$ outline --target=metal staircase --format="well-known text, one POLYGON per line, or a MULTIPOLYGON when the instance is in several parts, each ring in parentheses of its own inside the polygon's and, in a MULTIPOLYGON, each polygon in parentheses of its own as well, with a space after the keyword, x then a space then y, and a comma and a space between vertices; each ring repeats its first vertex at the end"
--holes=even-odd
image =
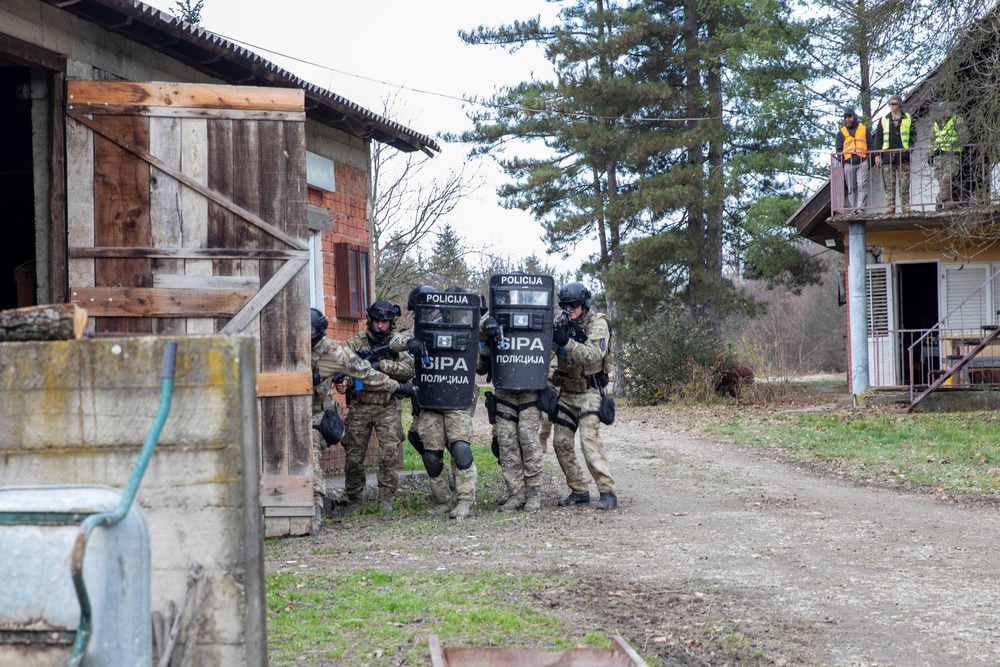
POLYGON ((907 408, 907 412, 912 412, 917 405, 933 392, 942 386, 951 378, 957 375, 977 356, 992 343, 1000 337, 1000 327, 995 326, 983 327, 988 333, 965 354, 958 358, 953 365, 946 370, 922 392, 913 399, 907 408))

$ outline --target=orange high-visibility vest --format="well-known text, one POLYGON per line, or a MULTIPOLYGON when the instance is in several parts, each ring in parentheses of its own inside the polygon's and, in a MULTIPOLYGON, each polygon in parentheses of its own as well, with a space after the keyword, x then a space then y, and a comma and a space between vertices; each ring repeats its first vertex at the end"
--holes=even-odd
POLYGON ((846 158, 856 154, 863 159, 867 155, 868 149, 866 129, 865 125, 859 123, 855 132, 855 136, 851 136, 846 126, 841 127, 841 131, 844 137, 843 154, 846 158))

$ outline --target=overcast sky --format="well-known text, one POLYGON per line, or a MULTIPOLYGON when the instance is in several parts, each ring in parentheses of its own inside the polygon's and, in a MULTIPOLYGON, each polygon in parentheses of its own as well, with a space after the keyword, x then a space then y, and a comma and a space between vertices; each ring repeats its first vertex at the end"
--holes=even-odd
MULTIPOLYGON (((411 0, 372 0, 345 2, 338 0, 205 0, 201 26, 242 44, 297 75, 380 114, 386 98, 396 96, 402 107, 396 120, 426 135, 436 136, 438 132, 458 132, 471 127, 462 98, 490 96, 496 86, 531 79, 533 71, 547 79, 550 70, 539 49, 526 48, 513 55, 491 47, 465 45, 457 36, 458 29, 473 29, 479 25, 496 26, 541 15, 549 23, 559 6, 542 0, 506 0, 497 3, 480 0, 437 0, 428 3, 411 0)), ((448 220, 469 245, 518 258, 535 253, 561 270, 575 270, 596 247, 596 243, 581 247, 568 260, 546 255, 542 227, 525 212, 502 209, 494 191, 505 178, 491 159, 477 165, 487 184, 453 213, 448 220)), ((467 160, 468 146, 440 142, 443 153, 432 159, 429 172, 443 174, 467 160)), ((148 4, 168 12, 176 11, 175 0, 145 0, 148 4)))

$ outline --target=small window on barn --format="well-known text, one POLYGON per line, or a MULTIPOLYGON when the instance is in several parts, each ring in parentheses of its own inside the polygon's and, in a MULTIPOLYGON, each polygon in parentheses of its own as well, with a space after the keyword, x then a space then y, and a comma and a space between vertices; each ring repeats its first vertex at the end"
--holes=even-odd
POLYGON ((336 243, 335 250, 336 290, 337 316, 341 318, 354 319, 363 319, 371 291, 369 279, 369 251, 367 247, 348 243, 336 243))
POLYGON ((307 181, 308 185, 330 192, 336 192, 335 170, 334 161, 330 159, 317 154, 307 151, 307 181))

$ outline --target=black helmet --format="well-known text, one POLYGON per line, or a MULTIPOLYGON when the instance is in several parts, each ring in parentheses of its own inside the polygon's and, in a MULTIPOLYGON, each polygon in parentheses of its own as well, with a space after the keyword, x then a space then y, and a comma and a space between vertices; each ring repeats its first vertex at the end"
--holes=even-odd
POLYGON ((379 300, 370 305, 366 311, 369 321, 374 320, 379 320, 393 322, 401 315, 401 310, 398 305, 391 304, 390 302, 383 300, 379 300))
POLYGON ((368 335, 374 343, 380 345, 390 336, 395 324, 396 319, 401 315, 400 307, 387 301, 380 300, 375 302, 366 309, 368 324, 367 329, 368 335), (372 322, 376 320, 389 322, 389 328, 384 331, 376 331, 372 322))
POLYGON ((447 293, 469 293, 468 289, 458 286, 451 286, 444 290, 447 293))
POLYGON ((315 308, 311 308, 311 318, 312 336, 311 334, 312 345, 315 346, 318 341, 324 337, 328 326, 328 321, 325 315, 319 310, 315 308))
POLYGON ((590 307, 591 294, 588 288, 583 284, 579 282, 572 282, 562 287, 558 293, 558 304, 560 308, 565 308, 569 305, 577 302, 581 303, 584 309, 589 311, 590 307))
POLYGON ((414 310, 416 296, 419 294, 428 293, 437 291, 433 286, 427 285, 422 285, 415 288, 409 293, 407 303, 407 309, 411 311, 414 310))

